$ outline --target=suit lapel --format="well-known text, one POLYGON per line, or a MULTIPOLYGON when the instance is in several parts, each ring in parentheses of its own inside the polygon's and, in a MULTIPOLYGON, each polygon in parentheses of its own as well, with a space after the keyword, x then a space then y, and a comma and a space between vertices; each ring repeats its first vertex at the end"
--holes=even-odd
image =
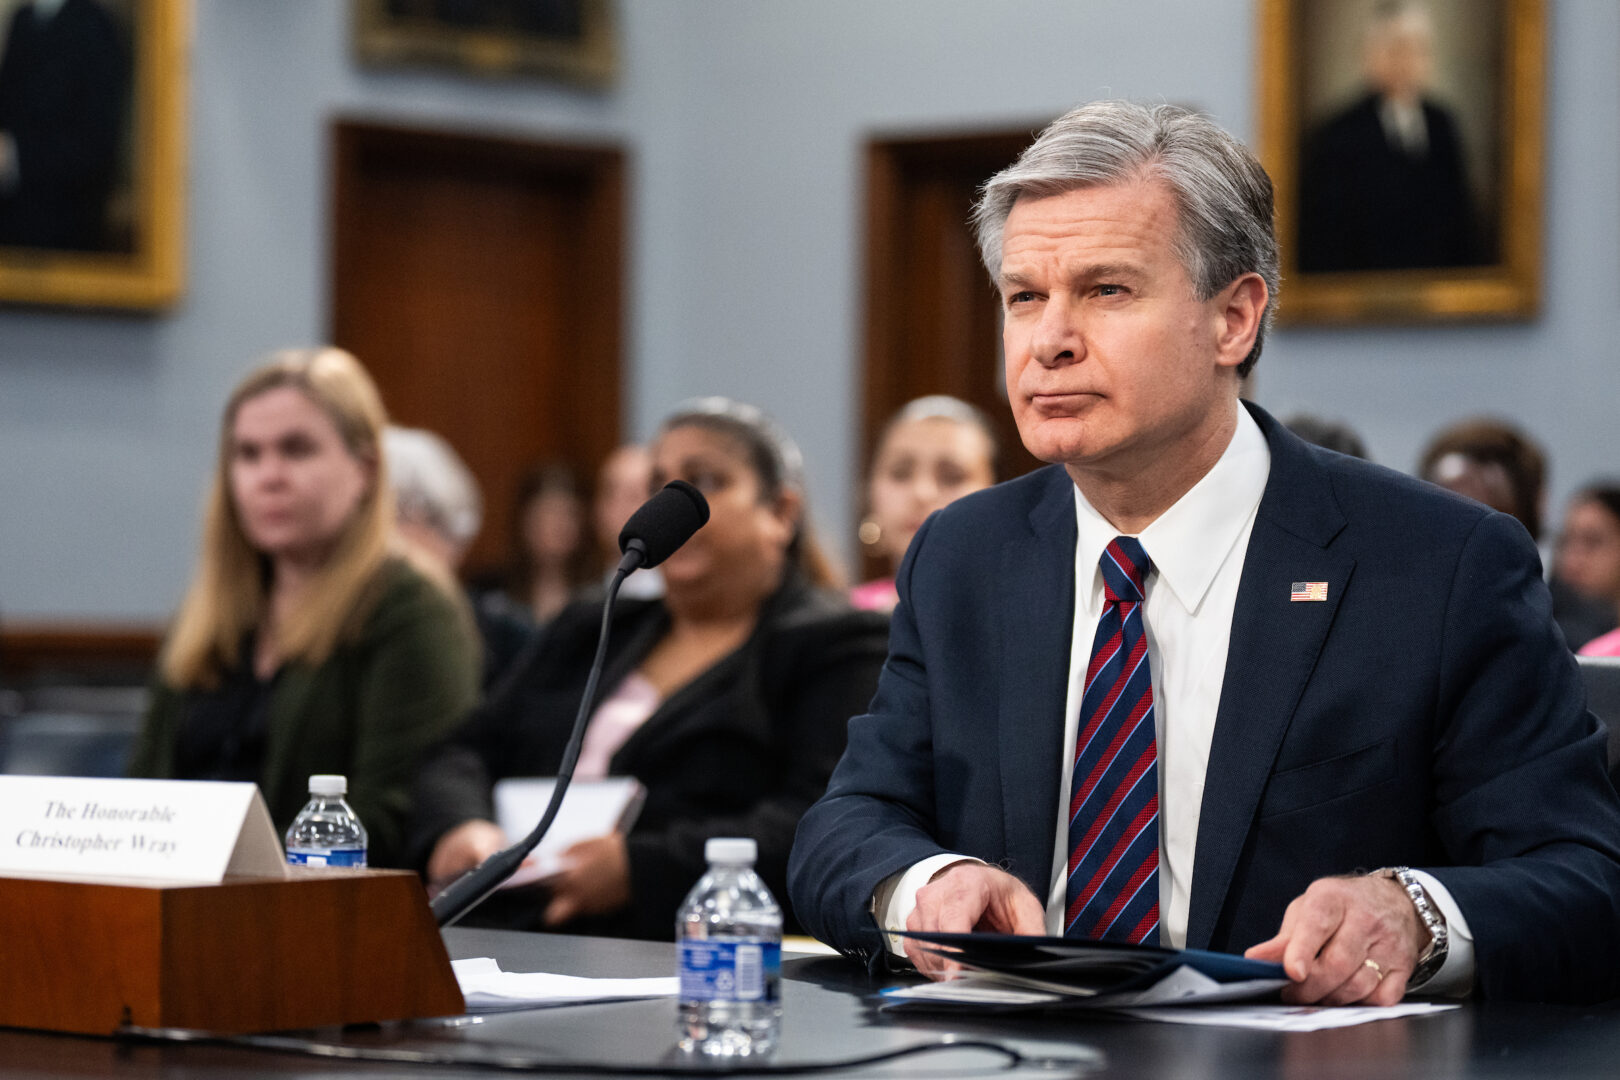
POLYGON ((1003 544, 995 583, 1001 652, 998 739, 1004 809, 1005 850, 1009 869, 1029 883, 1043 903, 1052 871, 1074 606, 1074 564, 1077 528, 1071 480, 1061 469, 1052 469, 1050 483, 1028 518, 1029 529, 1003 544))
POLYGON ((1191 889, 1187 946, 1208 947, 1274 761, 1354 569, 1354 559, 1329 548, 1345 522, 1332 495, 1330 478, 1304 445, 1259 410, 1253 410, 1271 448, 1271 470, 1247 550, 1234 611, 1226 666, 1206 774, 1191 889), (1326 601, 1295 602, 1290 598, 1293 583, 1326 582, 1326 601))

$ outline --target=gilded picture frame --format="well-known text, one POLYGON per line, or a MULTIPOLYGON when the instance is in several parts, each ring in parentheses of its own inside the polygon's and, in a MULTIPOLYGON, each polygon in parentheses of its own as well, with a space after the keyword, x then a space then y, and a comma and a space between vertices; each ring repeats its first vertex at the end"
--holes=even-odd
POLYGON ((70 42, 71 55, 44 58, 38 21, 24 29, 21 20, 30 0, 0 0, 0 133, 6 133, 16 172, 9 172, 0 195, 0 303, 140 310, 164 309, 179 300, 185 284, 186 122, 191 0, 65 0, 44 19, 62 20, 49 48, 70 42), (39 116, 60 116, 59 125, 74 125, 73 155, 39 148, 39 116), (71 93, 63 90, 62 73, 102 73, 90 83, 75 83, 71 93), (43 89, 30 89, 29 80, 54 67, 56 80, 43 89), (73 100, 73 112, 54 112, 56 102, 73 100), (52 109, 41 110, 40 100, 53 102, 52 109), (27 45, 27 63, 17 60, 27 45))
POLYGON ((354 51, 360 62, 373 66, 438 66, 482 76, 530 75, 558 79, 590 87, 605 87, 615 79, 617 61, 613 0, 455 0, 351 0, 354 51))
POLYGON ((1546 21, 1543 0, 1260 0, 1258 150, 1274 184, 1284 284, 1276 317, 1284 324, 1364 324, 1529 319, 1539 308, 1542 216, 1542 167, 1546 21))

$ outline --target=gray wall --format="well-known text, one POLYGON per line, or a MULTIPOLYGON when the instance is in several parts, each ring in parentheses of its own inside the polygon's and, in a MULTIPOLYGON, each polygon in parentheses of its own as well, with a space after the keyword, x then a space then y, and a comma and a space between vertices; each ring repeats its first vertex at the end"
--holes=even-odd
MULTIPOLYGON (((722 391, 763 404, 800 437, 811 465, 812 498, 823 532, 838 550, 849 550, 860 314, 860 146, 873 135, 1033 124, 1089 97, 1117 95, 1200 105, 1243 136, 1253 133, 1254 13, 1248 0, 622 0, 622 80, 606 95, 538 84, 359 71, 348 58, 346 5, 333 0, 197 0, 191 111, 190 285, 183 304, 158 318, 0 310, 0 614, 12 619, 161 620, 175 605, 195 548, 196 520, 221 400, 252 359, 271 346, 320 340, 326 328, 327 124, 336 115, 624 145, 632 156, 627 428, 644 434, 671 403, 693 393, 722 391)), ((1522 326, 1279 332, 1259 368, 1259 400, 1279 413, 1305 407, 1355 423, 1383 463, 1409 468, 1428 432, 1449 419, 1483 411, 1515 416, 1552 449, 1554 506, 1588 474, 1619 467, 1611 425, 1616 399, 1612 349, 1620 300, 1620 80, 1614 72, 1620 9, 1612 0, 1551 0, 1545 310, 1522 326)))

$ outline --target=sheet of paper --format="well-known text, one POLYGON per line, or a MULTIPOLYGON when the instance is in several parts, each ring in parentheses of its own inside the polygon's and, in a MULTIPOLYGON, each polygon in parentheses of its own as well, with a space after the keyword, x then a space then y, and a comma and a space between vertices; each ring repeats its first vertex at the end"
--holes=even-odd
POLYGON ((840 955, 836 950, 814 938, 802 935, 784 935, 782 942, 782 950, 784 954, 792 953, 805 955, 836 956, 840 955))
POLYGON ((1255 996, 1276 990, 1277 985, 1220 984, 1184 966, 1149 989, 1128 994, 1106 994, 1085 998, 1015 984, 1011 981, 973 973, 954 980, 883 990, 884 1008, 926 1008, 933 1006, 968 1009, 981 1008, 993 1011, 1058 1006, 1069 1009, 1106 1011, 1150 1021, 1197 1025, 1234 1027, 1278 1031, 1315 1031, 1407 1016, 1428 1016, 1460 1007, 1454 1003, 1408 1002, 1390 1007, 1314 1007, 1264 1003, 1230 1004, 1237 995, 1255 996))
POLYGON ((1053 1005, 1064 1001, 1067 995, 996 984, 976 976, 966 976, 958 979, 910 986, 888 988, 882 991, 883 1007, 916 1003, 970 1006, 1016 1007, 1053 1005))
POLYGON ((494 958, 455 959, 451 965, 470 1012, 558 1006, 583 1003, 671 996, 678 992, 677 976, 621 979, 590 978, 538 972, 503 972, 494 958))
POLYGON ((1221 983, 1189 967, 1182 965, 1150 987, 1132 992, 1079 996, 1061 985, 1045 984, 1041 980, 1002 973, 976 972, 953 980, 885 990, 886 1002, 933 1002, 961 1006, 982 1005, 1002 1007, 1062 1004, 1070 1008, 1114 1009, 1126 1006, 1173 1005, 1178 1009, 1190 1003, 1226 1002, 1267 996, 1285 985, 1287 980, 1251 980, 1221 983))
POLYGON ((1141 1019, 1171 1023, 1245 1028, 1274 1031, 1301 1032, 1343 1027, 1408 1016, 1429 1016, 1459 1008, 1457 1004, 1429 1002, 1405 1002, 1390 1007, 1327 1007, 1276 1005, 1185 1005, 1121 1009, 1120 1013, 1141 1019))
MULTIPOLYGON (((572 782, 544 839, 521 869, 500 887, 513 888, 550 877, 562 868, 560 855, 575 843, 630 828, 646 794, 641 784, 632 777, 612 777, 601 780, 572 782)), ((511 841, 526 835, 540 820, 555 790, 555 778, 510 778, 499 781, 494 788, 496 820, 511 841)))

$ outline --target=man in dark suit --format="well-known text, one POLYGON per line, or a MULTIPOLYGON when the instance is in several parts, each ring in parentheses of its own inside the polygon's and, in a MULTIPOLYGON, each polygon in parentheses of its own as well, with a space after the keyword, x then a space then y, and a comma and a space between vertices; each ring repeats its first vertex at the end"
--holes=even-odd
POLYGON ((1381 6, 1367 32, 1365 68, 1368 93, 1316 129, 1303 149, 1300 186, 1299 267, 1302 271, 1343 271, 1466 266, 1484 262, 1483 246, 1469 191, 1460 137, 1450 110, 1426 95, 1432 67, 1432 29, 1427 12, 1417 5, 1393 0, 1381 6))
POLYGON ((988 185, 976 211, 981 247, 1002 296, 1008 394, 1025 446, 1056 466, 964 499, 929 519, 901 567, 888 662, 869 713, 851 721, 848 748, 824 797, 802 820, 790 868, 791 897, 801 923, 850 955, 904 955, 932 975, 947 965, 881 929, 1047 933, 1239 951, 1285 964, 1293 1001, 1394 1003, 1410 988, 1519 997, 1593 999, 1620 995, 1620 803, 1606 777, 1602 733, 1584 708, 1578 672, 1552 625, 1533 544, 1513 519, 1395 473, 1304 444, 1237 394, 1260 349, 1278 283, 1270 181, 1246 148, 1206 119, 1172 108, 1103 101, 1068 113, 988 185))

